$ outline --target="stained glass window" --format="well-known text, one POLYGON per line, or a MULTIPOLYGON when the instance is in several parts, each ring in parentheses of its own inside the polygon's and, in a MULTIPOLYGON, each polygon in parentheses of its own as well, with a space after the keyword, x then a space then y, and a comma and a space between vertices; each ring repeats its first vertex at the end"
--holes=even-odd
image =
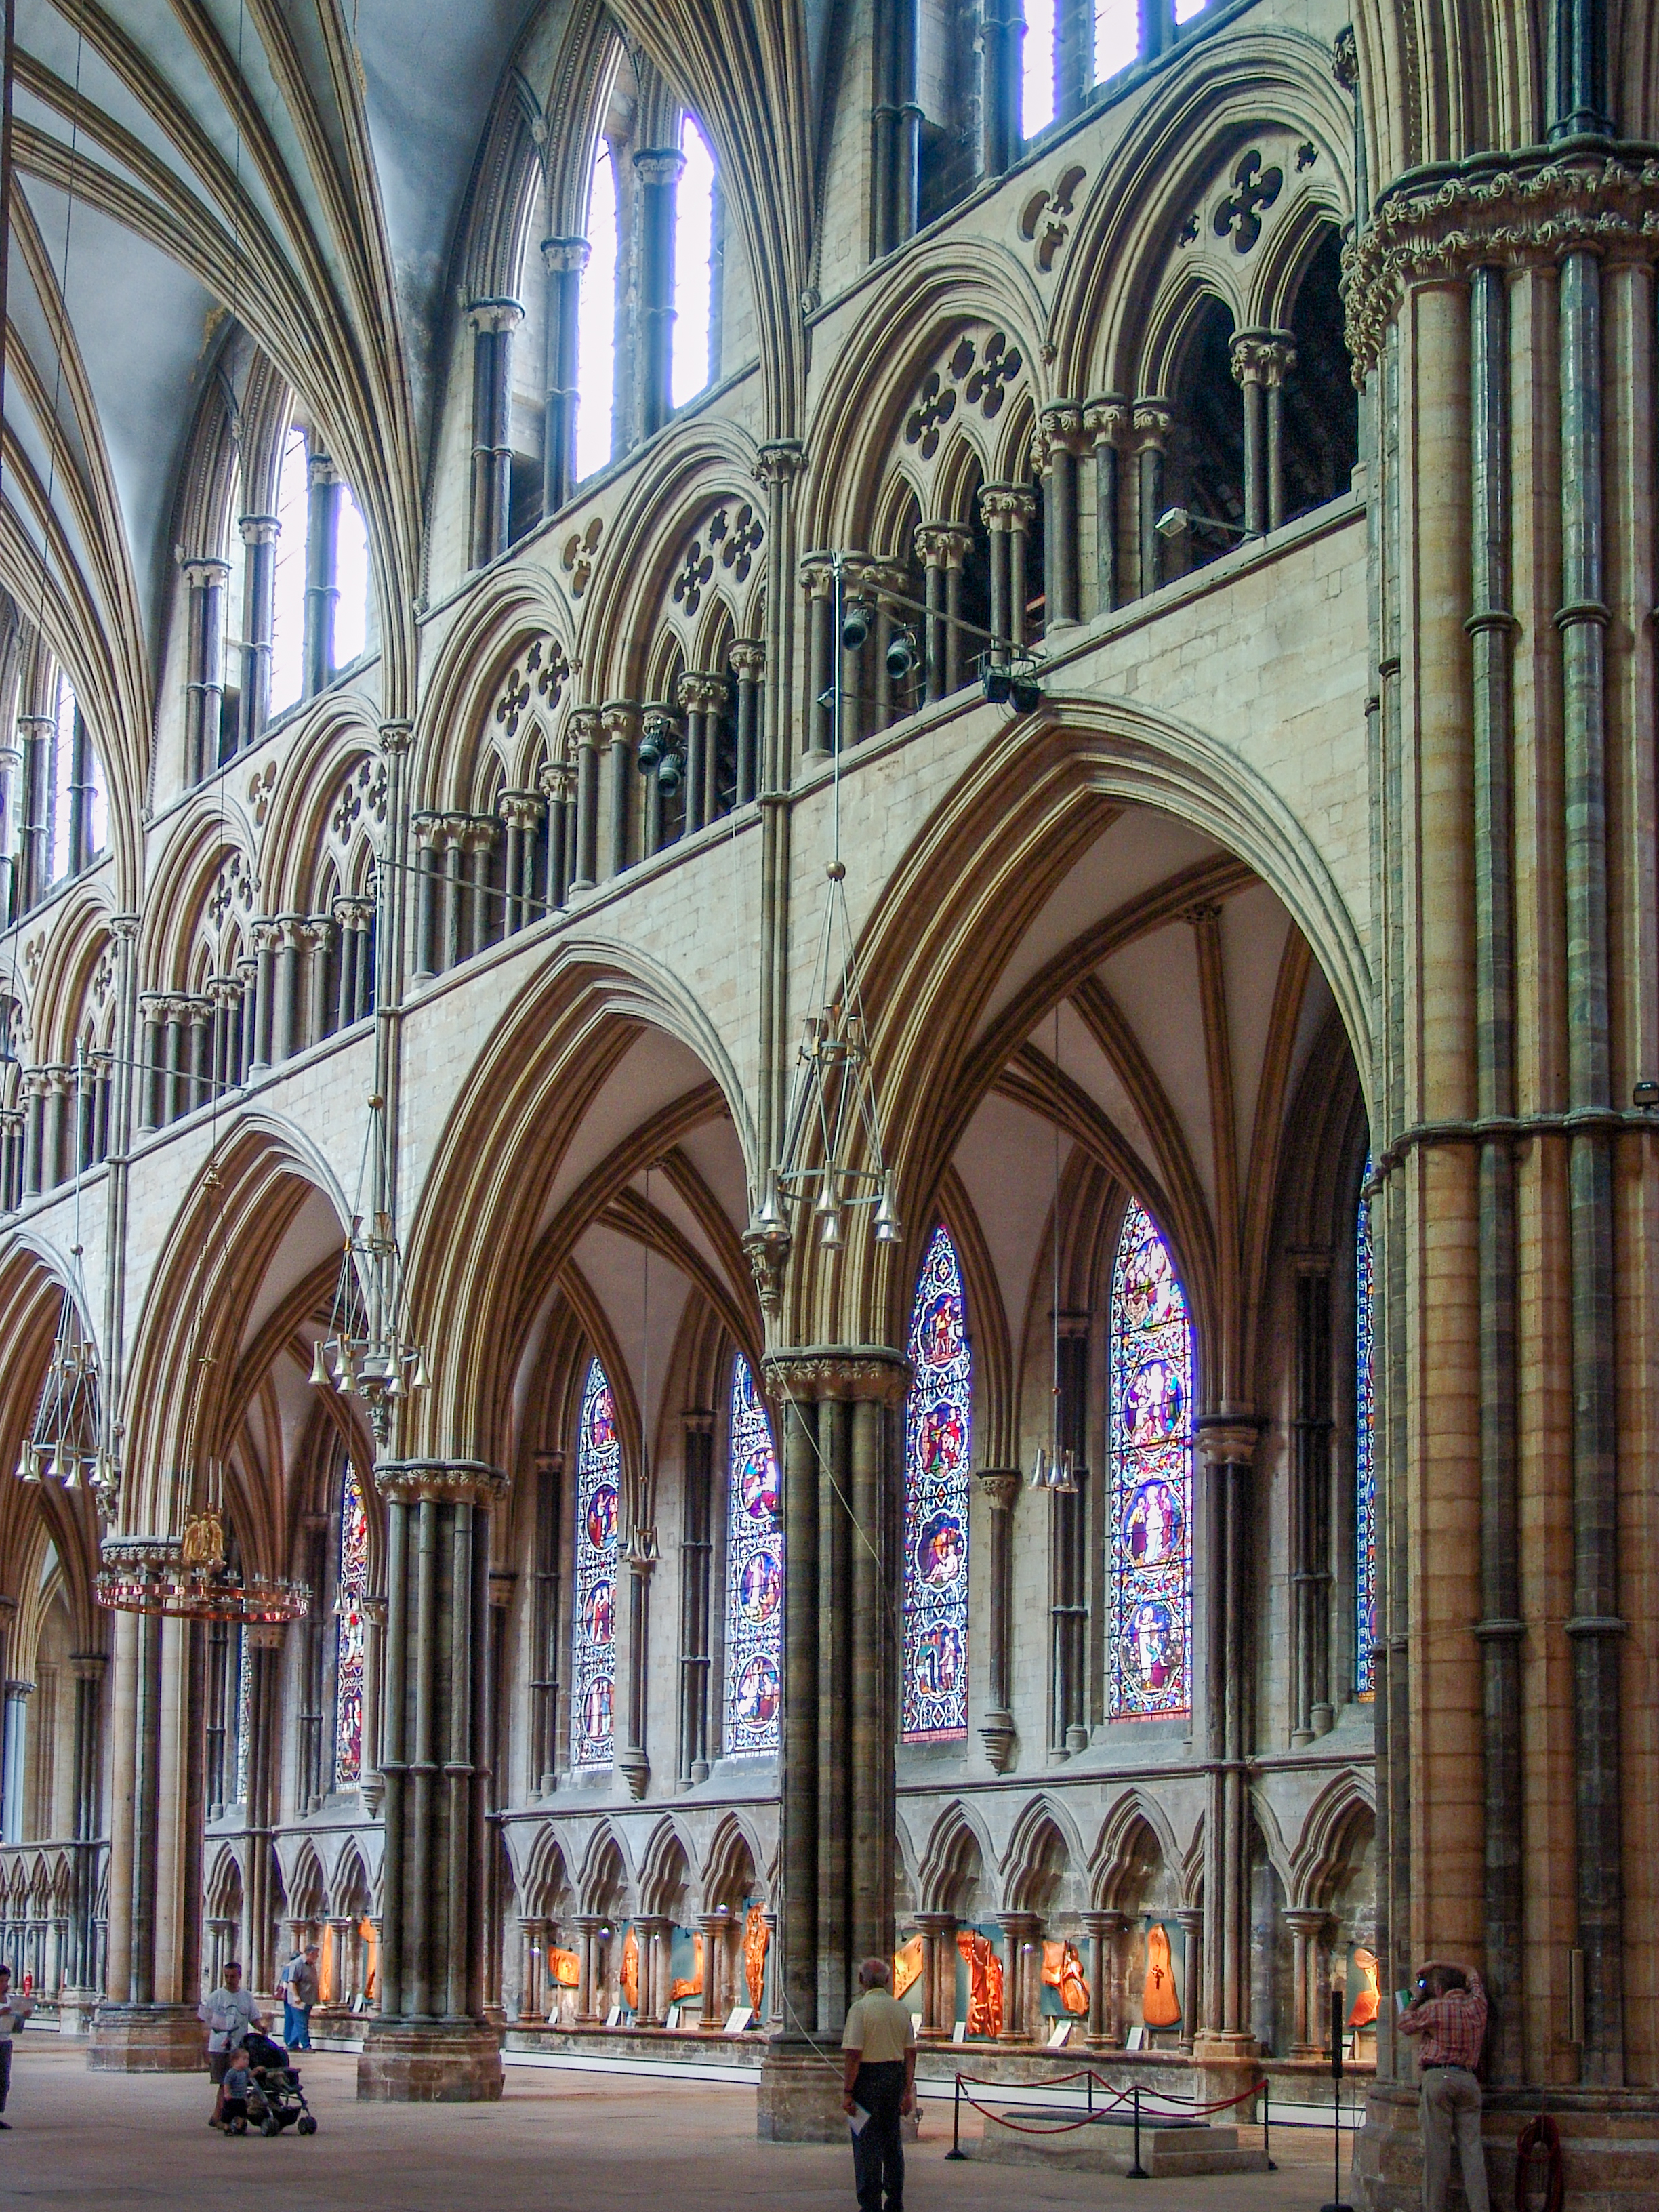
MULTIPOLYGON (((1376 1480, 1373 1451, 1373 1276, 1369 1203, 1363 1196, 1358 1206, 1356 1241, 1356 1692, 1360 1699, 1371 1698, 1374 1692, 1373 1647, 1376 1638, 1376 1480)), ((1369 1182, 1371 1164, 1367 1161, 1365 1174, 1369 1182)))
POLYGON ((1163 1238, 1143 1206, 1132 1201, 1123 1227, 1114 1269, 1110 1322, 1110 1416, 1113 1516, 1110 1585, 1110 1711, 1118 1719, 1183 1715, 1190 1710, 1192 1350, 1187 1304, 1163 1238))
POLYGON ((343 1787, 359 1782, 362 1774, 365 1608, 368 1586, 368 1519, 361 1480, 354 1463, 348 1462, 343 1482, 340 1521, 338 1625, 337 1643, 335 1758, 337 1784, 343 1787))
POLYGON ((902 1734, 910 1741, 958 1740, 967 1734, 967 1667, 969 1498, 972 1370, 962 1277, 957 1254, 947 1230, 940 1224, 928 1243, 915 1291, 907 1348, 914 1372, 906 1402, 906 1486, 903 1612, 904 1653, 902 1734))
POLYGON ((728 1755, 776 1751, 780 1742, 783 1551, 777 1462, 768 1417, 747 1362, 740 1354, 734 1362, 730 1413, 730 1474, 728 1485, 726 1682, 725 1749, 728 1755))
POLYGON ((617 1570, 621 1455, 612 1393, 601 1363, 593 1358, 584 1385, 577 1451, 576 1526, 573 1662, 572 1765, 578 1767, 605 1765, 612 1761, 617 1570))

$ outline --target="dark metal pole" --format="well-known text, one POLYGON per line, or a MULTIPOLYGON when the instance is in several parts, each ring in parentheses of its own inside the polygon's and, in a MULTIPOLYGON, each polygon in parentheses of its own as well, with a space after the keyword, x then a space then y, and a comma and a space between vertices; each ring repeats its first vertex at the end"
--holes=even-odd
POLYGON ((962 2083, 959 2070, 954 2075, 952 2146, 945 2158, 950 2160, 963 2160, 967 2155, 960 2148, 959 2131, 960 2108, 962 2083))
POLYGON ((1341 2201, 1340 2166, 1340 2087, 1343 2070, 1342 2052, 1343 2009, 1346 1992, 1339 1988, 1331 1990, 1331 2061, 1334 2100, 1333 2127, 1334 2186, 1332 2201, 1321 2207, 1321 2212, 1353 2212, 1353 2208, 1341 2201))
POLYGON ((1145 2179, 1149 2178, 1141 2163, 1140 2154, 1140 2107, 1141 2088, 1138 2081, 1133 2087, 1133 2154, 1131 2166, 1127 2171, 1126 2179, 1145 2179))

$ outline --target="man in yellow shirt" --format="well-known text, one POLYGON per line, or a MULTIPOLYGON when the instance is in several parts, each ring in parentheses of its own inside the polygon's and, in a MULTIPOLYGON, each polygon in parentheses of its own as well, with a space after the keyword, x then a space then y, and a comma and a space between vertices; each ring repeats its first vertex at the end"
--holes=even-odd
POLYGON ((861 1994, 848 2009, 843 2032, 844 2107, 852 2123, 855 2184, 860 2212, 884 2212, 884 2180, 885 2188, 884 2212, 902 2212, 904 2165, 900 2121, 913 2107, 916 2049, 913 2016, 890 1992, 890 1967, 884 1959, 865 1959, 857 1972, 861 1994))

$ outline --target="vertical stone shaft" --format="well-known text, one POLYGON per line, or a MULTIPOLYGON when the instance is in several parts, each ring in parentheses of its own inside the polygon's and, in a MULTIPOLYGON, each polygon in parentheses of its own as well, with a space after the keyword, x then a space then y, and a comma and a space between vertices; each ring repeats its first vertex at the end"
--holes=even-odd
POLYGON ((811 2035, 817 2029, 817 1735, 820 1692, 817 1630, 819 1559, 816 1422, 807 1410, 792 1398, 784 1407, 784 1554, 791 1567, 785 1579, 785 1685, 781 1748, 784 1888, 782 1975, 787 2033, 811 2035))
POLYGON ((712 1480, 713 1415, 703 1411, 687 1413, 684 1426, 684 1517, 681 1547, 681 1611, 682 1630, 678 1778, 688 1784, 707 1780, 709 1771, 710 1579, 712 1556, 712 1480))
POLYGON ((186 774, 191 781, 199 781, 218 765, 223 685, 223 630, 225 588, 229 572, 228 564, 214 558, 185 562, 181 573, 189 593, 188 668, 186 688, 185 746, 186 774))
POLYGON ((489 1540, 489 1508, 507 1492, 507 1477, 479 1461, 383 1461, 375 1470, 388 1520, 387 1656, 384 1718, 386 1855, 382 1885, 381 1998, 358 2066, 359 2098, 416 2101, 493 2100, 501 2094, 499 2033, 483 2020, 486 1819, 490 1769, 489 1540))
POLYGON ((245 547, 239 746, 244 749, 256 742, 264 731, 270 714, 276 546, 281 526, 274 516, 251 515, 241 518, 238 526, 245 547))
POLYGON ((1292 1589, 1291 1675, 1292 1745, 1304 1746, 1330 1729, 1333 1720, 1330 1639, 1331 1547, 1330 1534, 1331 1436, 1332 1432, 1330 1278, 1328 1267, 1309 1264, 1297 1278, 1293 1426, 1291 1439, 1290 1536, 1292 1589))
POLYGON ((640 366, 639 411, 640 437, 647 440, 663 426, 672 411, 675 215, 678 184, 684 167, 684 156, 676 149, 656 149, 636 153, 633 161, 638 183, 640 366))
POLYGON ((866 1396, 854 1401, 851 1419, 851 1500, 854 1522, 850 1581, 852 1679, 849 1978, 855 1961, 867 1955, 891 1957, 894 1944, 893 1861, 896 1814, 894 1788, 895 1686, 886 1468, 889 1413, 882 1400, 866 1396))
POLYGON ((1005 1771, 1011 1758, 1016 1733, 1012 1711, 1011 1650, 1012 1521, 1022 1484, 1018 1469, 981 1470, 978 1479, 990 1510, 989 1536, 987 1704, 980 1731, 989 1759, 996 1771, 1005 1771))
POLYGON ((511 536, 511 357, 513 332, 524 317, 520 305, 509 298, 473 301, 465 312, 473 336, 471 567, 484 567, 507 550, 511 536))
MULTIPOLYGON (((1480 1154, 1481 1553, 1484 1717, 1486 1965, 1494 2009, 1492 2036, 1503 2079, 1518 2075, 1521 2062, 1521 1871, 1522 1806, 1516 1370, 1516 1192, 1512 1146, 1506 1136, 1485 1139, 1480 1154)), ((1470 289, 1471 609, 1477 1039, 1477 1109, 1484 1120, 1515 1112, 1511 644, 1514 618, 1510 605, 1508 317, 1504 272, 1486 266, 1473 272, 1470 289)))
MULTIPOLYGON (((576 484, 576 438, 580 398, 578 389, 579 308, 581 276, 589 258, 588 240, 579 237, 557 237, 543 240, 541 248, 545 279, 546 335, 543 506, 544 517, 556 514, 569 499, 576 484)), ((593 404, 602 404, 600 395, 595 394, 593 404)))
POLYGON ((1085 406, 1084 426, 1093 452, 1096 552, 1094 611, 1097 614, 1116 608, 1121 597, 1118 542, 1121 516, 1121 449, 1131 427, 1130 410, 1120 396, 1108 393, 1090 398, 1085 406))
POLYGON ((1605 654, 1606 624, 1602 517, 1601 265, 1595 255, 1581 250, 1565 256, 1561 274, 1563 605, 1557 618, 1563 637, 1570 1114, 1588 1118, 1573 1128, 1569 1166, 1572 1279, 1574 1615, 1571 1620, 1577 1755, 1578 1935, 1585 1966, 1584 2080, 1607 2087, 1623 2084, 1624 2058, 1620 1755, 1617 1437, 1614 1384, 1612 1142, 1607 1126, 1588 1120, 1610 1109, 1605 654))
POLYGON ((1074 623, 1079 619, 1078 559, 1078 452, 1083 434, 1083 416, 1077 406, 1063 404, 1045 408, 1041 419, 1039 451, 1047 485, 1043 513, 1045 629, 1074 623))
POLYGON ((1060 1321, 1055 1443, 1058 1452, 1070 1456, 1074 1491, 1054 1492, 1051 1501, 1051 1749, 1067 1755, 1086 1748, 1088 1741, 1085 1703, 1086 1561, 1085 1556, 1086 1468, 1084 1465, 1087 1416, 1089 1316, 1067 1313, 1060 1321))
POLYGON ((74 1840, 69 1982, 77 1990, 88 1993, 94 1987, 97 1963, 98 1859, 102 1823, 101 1708, 103 1683, 108 1663, 103 1654, 75 1654, 71 1660, 76 1680, 74 1755, 74 1840))
POLYGON ((339 594, 337 576, 341 484, 331 458, 313 453, 307 465, 307 516, 303 643, 303 696, 311 697, 327 687, 334 673, 336 617, 339 594))

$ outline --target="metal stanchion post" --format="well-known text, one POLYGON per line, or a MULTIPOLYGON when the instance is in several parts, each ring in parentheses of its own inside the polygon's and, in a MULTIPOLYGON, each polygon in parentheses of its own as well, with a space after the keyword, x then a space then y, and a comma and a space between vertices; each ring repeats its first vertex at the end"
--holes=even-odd
POLYGON ((1126 2177, 1129 2179, 1145 2179, 1149 2178, 1141 2164, 1140 2154, 1140 2085, 1137 2082, 1133 2087, 1133 2160, 1126 2177))
POLYGON ((952 2148, 945 2155, 948 2160, 964 2160, 968 2155, 960 2148, 959 2125, 962 2084, 959 2070, 954 2075, 952 2148))
POLYGON ((1262 2107, 1263 2147, 1267 2171, 1272 2172, 1279 2170, 1271 2156, 1270 2123, 1271 2091, 1268 2079, 1264 2075, 1262 2084, 1262 2107))
POLYGON ((1331 1993, 1331 2060, 1334 2090, 1334 2187, 1332 2201, 1321 2207, 1321 2212, 1352 2212, 1352 2208, 1341 2200, 1341 2157, 1340 2089, 1343 2069, 1342 2041, 1345 1990, 1334 1988, 1331 1993))

